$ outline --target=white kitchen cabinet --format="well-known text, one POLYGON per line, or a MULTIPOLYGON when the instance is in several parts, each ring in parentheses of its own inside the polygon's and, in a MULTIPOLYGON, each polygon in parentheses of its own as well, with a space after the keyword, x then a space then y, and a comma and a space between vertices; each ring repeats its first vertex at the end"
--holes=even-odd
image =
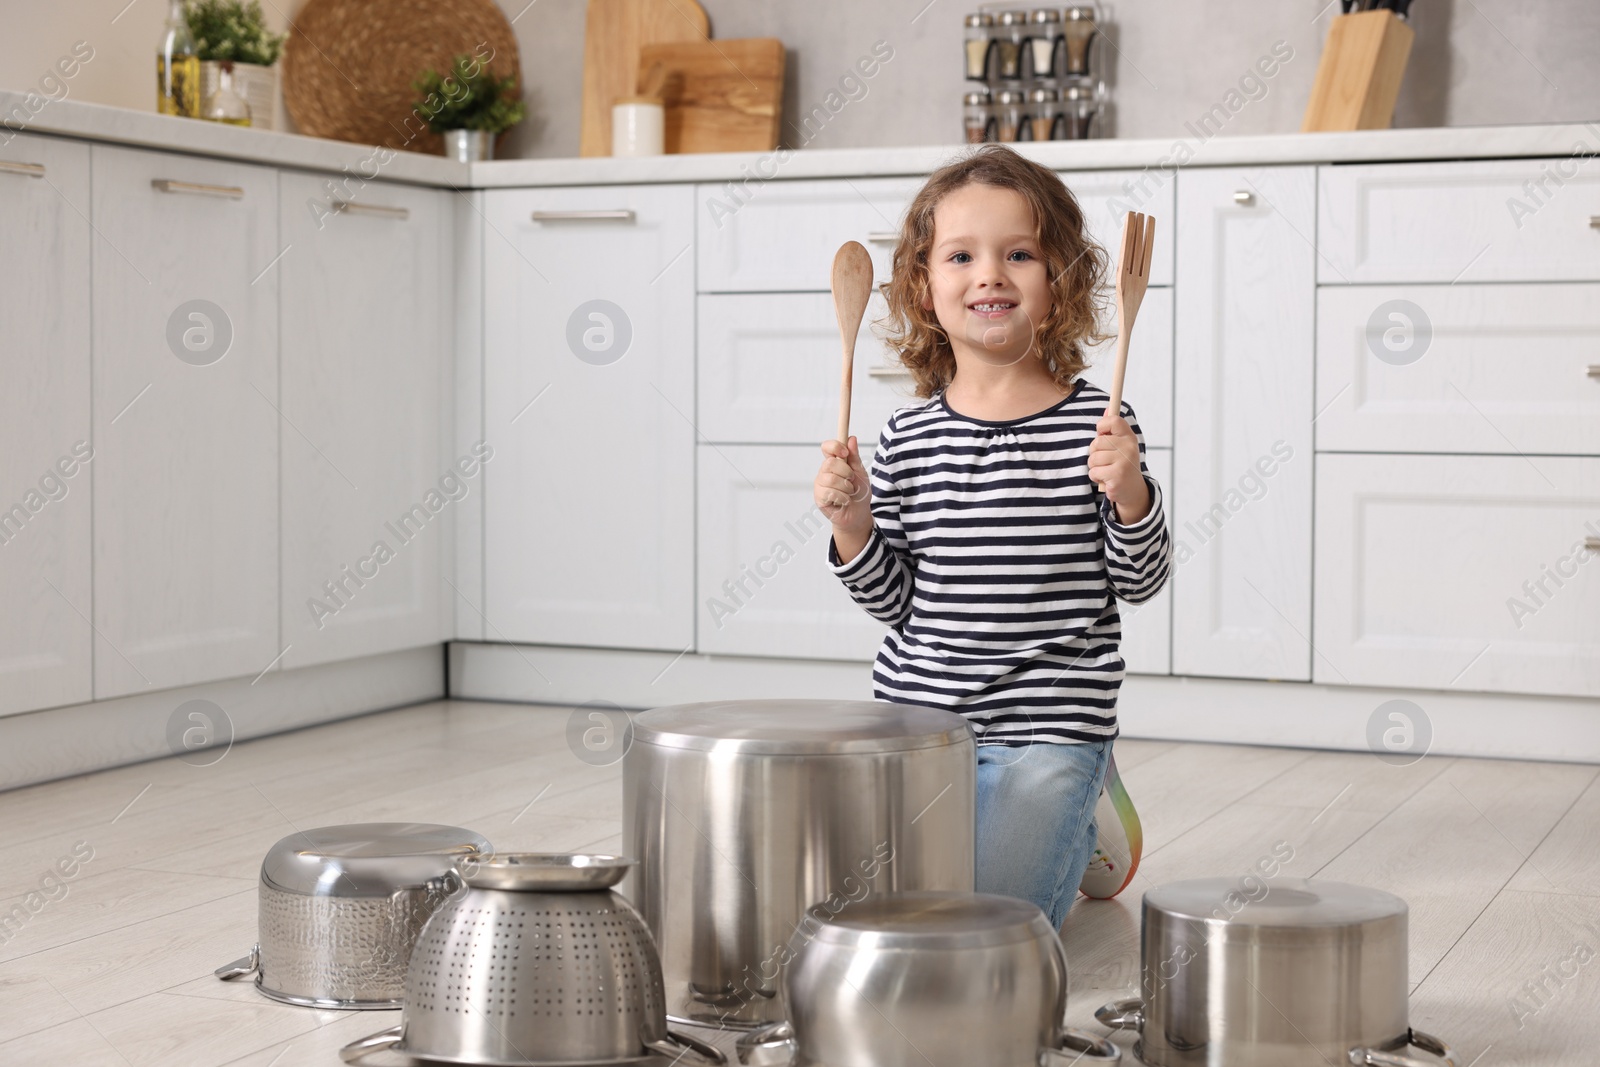
POLYGON ((1119 262, 1124 220, 1129 209, 1153 216, 1157 221, 1149 281, 1150 287, 1170 286, 1173 280, 1174 246, 1174 186, 1172 174, 1159 167, 1141 171, 1104 171, 1062 172, 1060 176, 1079 202, 1091 238, 1107 251, 1108 268, 1114 272, 1119 262))
POLYGON ((89 149, 79 143, 20 134, 0 145, 0 346, 4 352, 4 388, 0 390, 0 601, 8 608, 0 625, 0 715, 87 700, 92 697, 90 548, 93 436, 90 423, 90 300, 89 149))
POLYGON ((695 457, 693 188, 667 185, 496 191, 486 193, 485 299, 485 438, 496 454, 485 470, 486 637, 491 640, 682 651, 692 643, 694 623, 694 477, 695 457))
POLYGON ((277 173, 271 168, 95 145, 91 150, 93 187, 93 334, 95 698, 259 673, 278 656, 278 444, 280 428, 278 369, 277 173))
POLYGON ((739 184, 742 200, 732 195, 726 185, 703 184, 695 187, 694 217, 696 226, 699 285, 700 292, 830 291, 832 262, 841 244, 852 239, 865 245, 873 259, 877 282, 886 281, 903 214, 924 179, 880 178, 750 182, 739 184))
POLYGON ((282 578, 282 666, 290 668, 439 642, 448 636, 442 617, 453 595, 441 578, 446 527, 463 501, 482 493, 481 459, 467 455, 470 477, 457 469, 443 439, 452 380, 445 316, 451 306, 443 268, 450 237, 441 191, 397 185, 369 185, 344 209, 333 214, 324 178, 287 172, 280 177, 281 238, 288 251, 278 265, 282 306, 282 578))
MULTIPOLYGON (((831 296, 827 293, 756 293, 748 294, 705 294, 698 297, 697 368, 700 431, 711 442, 813 444, 832 439, 837 435, 840 371, 840 342, 831 296)), ((912 378, 878 337, 873 323, 886 313, 881 296, 872 296, 855 347, 850 425, 864 448, 870 448, 895 410, 915 402, 912 378)))
POLYGON ((1172 672, 1193 675, 1301 680, 1310 678, 1311 548, 1314 291, 1314 172, 1310 167, 1188 169, 1178 176, 1173 529, 1179 565, 1173 588, 1172 672))
POLYGON ((1600 215, 1600 173, 1577 155, 1552 159, 1536 159, 1335 165, 1319 167, 1319 281, 1325 284, 1392 282, 1600 281, 1600 237, 1591 220, 1600 215))
MULTIPOLYGON (((813 484, 823 456, 814 445, 703 445, 698 448, 699 519, 696 651, 710 653, 872 661, 888 627, 862 610, 825 564, 832 527, 813 501, 813 484)), ((869 442, 863 449, 863 461, 870 467, 873 450, 869 442)))
MULTIPOLYGON (((1175 562, 1169 571, 1168 581, 1158 594, 1140 605, 1117 601, 1123 631, 1122 656, 1129 673, 1150 674, 1169 674, 1171 669, 1171 617, 1172 589, 1178 567, 1175 562)), ((1149 472, 1157 481, 1164 493, 1171 494, 1172 478, 1172 450, 1168 448, 1151 448, 1147 446, 1145 460, 1149 472)))
POLYGON ((1600 479, 1600 458, 1557 457, 1323 454, 1317 457, 1316 682, 1600 697, 1600 479))
POLYGON ((1502 452, 1600 454, 1600 285, 1589 283, 1321 287, 1318 292, 1317 443, 1318 450, 1386 452, 1502 452))

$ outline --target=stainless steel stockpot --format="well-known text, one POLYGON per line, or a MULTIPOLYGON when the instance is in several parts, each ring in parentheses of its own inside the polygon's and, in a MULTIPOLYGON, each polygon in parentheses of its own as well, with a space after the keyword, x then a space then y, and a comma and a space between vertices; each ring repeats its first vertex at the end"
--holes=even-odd
POLYGON ((407 965, 413 944, 431 913, 460 885, 458 865, 493 851, 488 840, 472 831, 453 826, 419 823, 370 823, 314 828, 285 837, 272 846, 262 862, 258 892, 258 943, 250 954, 215 971, 223 980, 254 974, 258 991, 272 999, 301 1006, 340 1009, 393 1009, 401 1006, 407 965))
POLYGON ((974 1067, 1047 1067, 1119 1061, 1121 1051, 1107 1041, 1063 1027, 1068 987, 1067 961, 1059 939, 1042 911, 1031 903, 997 895, 919 892, 868 899, 817 927, 814 933, 798 931, 790 947, 794 957, 782 977, 782 1002, 789 1021, 746 1034, 739 1042, 740 1060, 749 1067, 974 1067))
POLYGON ((1170 883, 1147 892, 1142 900, 1142 997, 1106 1004, 1095 1015, 1107 1026, 1140 1030, 1135 1054, 1154 1067, 1326 1067, 1329 1063, 1398 1067, 1427 1067, 1439 1060, 1422 1060, 1401 1051, 1411 1044, 1455 1066, 1454 1053, 1439 1039, 1408 1028, 1407 906, 1401 898, 1376 889, 1322 880, 1208 878, 1170 883))
POLYGON ((871 895, 902 890, 973 890, 976 747, 966 720, 948 711, 882 702, 807 700, 751 700, 677 705, 637 715, 624 761, 623 842, 640 863, 620 888, 639 908, 660 947, 669 1019, 745 1028, 778 1021, 779 959, 799 924, 827 918, 871 895))

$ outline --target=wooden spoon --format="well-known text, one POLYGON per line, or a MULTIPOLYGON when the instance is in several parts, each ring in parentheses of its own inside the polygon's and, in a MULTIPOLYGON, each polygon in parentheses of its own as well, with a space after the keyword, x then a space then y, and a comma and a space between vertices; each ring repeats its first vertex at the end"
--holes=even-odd
POLYGON ((831 287, 842 345, 842 372, 838 429, 838 441, 847 448, 855 344, 872 290, 874 268, 868 251, 859 242, 849 241, 840 247, 833 261, 831 287))

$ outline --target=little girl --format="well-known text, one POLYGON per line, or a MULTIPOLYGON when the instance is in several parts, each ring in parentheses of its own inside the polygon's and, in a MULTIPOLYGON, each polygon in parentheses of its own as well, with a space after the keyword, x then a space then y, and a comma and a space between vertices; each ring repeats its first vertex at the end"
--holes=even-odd
POLYGON ((876 699, 945 708, 965 715, 977 736, 977 890, 1024 898, 1038 905, 1059 929, 1096 845, 1094 813, 1117 729, 1117 694, 1124 674, 1116 599, 1142 604, 1167 580, 1171 551, 1160 487, 1144 466, 1144 442, 1130 406, 1108 413, 1109 394, 1077 377, 1086 367, 1084 345, 1099 342, 1097 298, 1107 271, 1106 253, 1085 235, 1082 209, 1056 174, 1002 146, 988 145, 934 173, 908 209, 887 286, 891 345, 914 378, 919 401, 895 412, 882 432, 871 475, 864 469, 856 440, 826 442, 813 496, 834 529, 827 562, 861 607, 890 626, 872 669, 876 699))

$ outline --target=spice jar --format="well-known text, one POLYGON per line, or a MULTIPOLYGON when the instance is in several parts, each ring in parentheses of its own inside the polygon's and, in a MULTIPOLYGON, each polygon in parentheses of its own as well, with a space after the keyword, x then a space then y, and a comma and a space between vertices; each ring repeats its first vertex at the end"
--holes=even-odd
POLYGON ((1041 87, 1032 90, 1027 94, 1029 118, 1028 124, 1031 141, 1046 141, 1057 138, 1056 129, 1059 117, 1059 94, 1055 88, 1041 87))
POLYGON ((1002 90, 998 95, 996 106, 998 140, 1002 142, 1016 142, 1020 136, 1027 118, 1024 112, 1025 94, 1017 90, 1002 90))
POLYGON ((1037 78, 1055 78, 1057 50, 1061 34, 1061 21, 1057 8, 1035 9, 1029 18, 1030 30, 1028 45, 1032 77, 1037 78))
POLYGON ((963 95, 963 109, 966 140, 967 144, 977 144, 996 140, 996 126, 990 91, 986 88, 981 90, 969 91, 963 95))
POLYGON ((1099 101, 1094 87, 1086 84, 1068 86, 1063 90, 1061 109, 1063 124, 1062 138, 1069 140, 1089 139, 1093 133, 1093 123, 1099 112, 1099 101))
POLYGON ((1004 11, 1000 15, 995 41, 997 55, 998 77, 1007 80, 1019 80, 1022 75, 1022 58, 1027 36, 1026 24, 1028 15, 1026 11, 1004 11))
POLYGON ((965 16, 965 77, 970 80, 985 81, 989 79, 993 54, 995 49, 993 16, 985 12, 965 16))
POLYGON ((1086 76, 1090 74, 1089 63, 1091 47, 1096 31, 1096 9, 1091 6, 1074 6, 1066 9, 1062 33, 1065 41, 1065 68, 1063 72, 1066 76, 1086 76))

